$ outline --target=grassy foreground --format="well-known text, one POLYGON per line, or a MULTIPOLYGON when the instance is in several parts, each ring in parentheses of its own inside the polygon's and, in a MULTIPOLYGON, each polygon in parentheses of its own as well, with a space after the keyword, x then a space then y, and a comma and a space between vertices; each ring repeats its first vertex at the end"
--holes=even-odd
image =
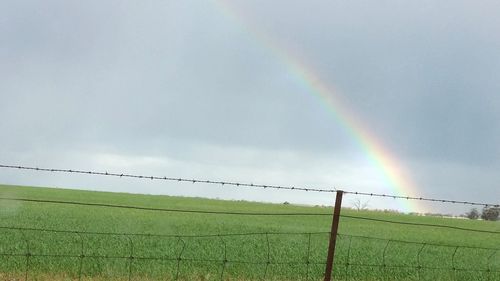
MULTIPOLYGON (((0 200, 0 280, 32 280, 133 280, 321 280, 324 269, 331 220, 331 216, 246 216, 161 212, 139 210, 67 205, 0 200), (42 231, 38 229, 79 231, 83 233, 71 233, 42 231), (30 228, 26 229, 12 229, 4 227, 30 228)), ((347 218, 342 218, 339 228, 341 235, 338 240, 334 273, 336 280, 500 280, 500 252, 488 248, 500 248, 500 235, 447 229, 393 224, 347 218), (418 242, 427 244, 403 243, 398 240, 418 242), (455 245, 474 247, 455 247, 455 245)), ((0 185, 0 197, 9 197, 73 201, 161 208, 201 210, 210 211, 331 213, 331 208, 286 205, 130 194, 0 185)), ((414 216, 370 211, 356 211, 344 209, 341 214, 388 220, 445 225, 486 230, 500 231, 500 223, 414 216)))

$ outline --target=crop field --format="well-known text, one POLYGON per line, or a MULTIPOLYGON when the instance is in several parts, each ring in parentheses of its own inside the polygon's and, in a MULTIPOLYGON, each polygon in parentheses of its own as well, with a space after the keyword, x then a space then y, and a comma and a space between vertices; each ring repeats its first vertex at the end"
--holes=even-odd
MULTIPOLYGON (((326 260, 332 208, 174 197, 14 186, 0 186, 0 276, 1 280, 322 280, 326 260), (164 209, 205 211, 207 213, 145 210, 70 204, 60 204, 65 201, 164 209), (254 213, 298 213, 286 216, 258 215, 254 213), (45 200, 53 202, 13 201, 5 198, 45 200), (242 212, 252 213, 255 215, 237 215, 242 212)), ((333 275, 336 280, 500 280, 500 249, 500 223, 446 218, 426 217, 384 212, 343 209, 339 227, 333 275), (377 220, 456 227, 450 228, 390 223, 377 220), (467 231, 462 228, 488 231, 484 232, 467 231)))

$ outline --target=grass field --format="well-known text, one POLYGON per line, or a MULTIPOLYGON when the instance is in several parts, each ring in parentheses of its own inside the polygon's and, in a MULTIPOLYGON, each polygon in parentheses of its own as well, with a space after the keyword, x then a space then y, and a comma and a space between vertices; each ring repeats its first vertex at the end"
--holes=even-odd
MULTIPOLYGON (((116 280, 225 280, 321 280, 324 270, 331 220, 331 216, 249 216, 162 212, 140 210, 0 200, 0 280, 25 280, 27 272, 28 280, 79 280, 116 280), (43 231, 38 229, 77 231, 81 233, 43 231), (5 227, 30 228, 25 230, 5 227)), ((500 235, 449 229, 384 223, 343 217, 340 222, 334 273, 336 280, 500 280, 500 252, 488 248, 500 248, 500 235), (416 242, 404 243, 399 240, 416 242)), ((173 197, 12 186, 0 186, 0 197, 28 198, 128 205, 158 208, 202 210, 207 211, 331 213, 331 208, 173 197)), ((343 209, 341 214, 388 220, 443 225, 494 231, 500 231, 500 223, 415 216, 401 214, 343 209)))

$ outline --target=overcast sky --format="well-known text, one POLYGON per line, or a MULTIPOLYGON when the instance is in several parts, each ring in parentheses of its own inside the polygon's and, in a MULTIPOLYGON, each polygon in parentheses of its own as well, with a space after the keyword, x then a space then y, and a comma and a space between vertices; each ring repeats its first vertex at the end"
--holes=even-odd
MULTIPOLYGON (((294 77, 277 52, 292 53, 306 62, 321 80, 335 88, 348 109, 381 141, 386 149, 409 174, 421 196, 499 203, 500 197, 500 3, 496 1, 235 1, 4 1, 0 2, 0 163, 7 164, 149 174, 154 175, 329 188, 336 187, 361 191, 395 193, 359 145, 316 97, 294 77), (258 34, 270 39, 278 49, 272 49, 258 34)), ((186 184, 27 172, 1 169, 0 183, 251 200, 331 205, 334 199, 320 194, 280 192, 186 184)), ((404 203, 360 197, 372 208, 401 209, 404 203)), ((470 207, 420 204, 420 211, 463 212, 470 207)), ((348 206, 356 198, 351 196, 345 199, 348 206)))

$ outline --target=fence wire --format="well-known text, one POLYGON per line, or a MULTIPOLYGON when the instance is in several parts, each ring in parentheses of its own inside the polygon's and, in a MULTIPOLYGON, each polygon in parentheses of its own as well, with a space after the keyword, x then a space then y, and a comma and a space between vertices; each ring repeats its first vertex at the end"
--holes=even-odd
POLYGON ((332 216, 328 213, 300 212, 249 212, 227 211, 196 210, 192 209, 157 208, 141 206, 123 205, 102 203, 86 202, 76 201, 54 200, 41 199, 23 198, 4 197, 0 197, 0 200, 39 203, 59 204, 68 205, 84 206, 97 207, 116 208, 137 210, 162 212, 185 213, 205 214, 222 215, 254 216, 332 216))
MULTIPOLYGON (((72 201, 56 200, 38 199, 24 198, 0 197, 0 200, 9 201, 14 201, 36 203, 40 203, 57 204, 94 207, 117 208, 146 211, 182 213, 213 215, 226 215, 249 216, 271 216, 275 217, 284 216, 324 216, 331 217, 332 213, 304 212, 251 212, 229 211, 215 211, 205 210, 183 209, 159 208, 148 207, 140 206, 124 205, 90 202, 72 201)), ((361 216, 345 215, 340 215, 341 218, 364 220, 395 224, 416 226, 420 227, 441 228, 472 232, 492 234, 500 234, 500 231, 487 230, 459 227, 441 224, 419 223, 399 221, 381 219, 361 216)))
POLYGON ((342 234, 338 233, 338 238, 344 241, 337 251, 339 259, 335 262, 340 280, 500 280, 500 248, 477 247, 464 245, 451 245, 426 242, 421 242, 342 234), (372 249, 371 254, 366 253, 368 248, 372 249), (339 267, 344 267, 344 271, 339 270, 339 267))
MULTIPOLYGON (((325 263, 325 256, 329 232, 284 233, 286 232, 183 235, 122 233, 102 233, 67 230, 42 229, 4 226, 0 229, 0 272, 9 273, 20 278, 15 280, 36 280, 40 274, 65 272, 68 280, 85 280, 95 278, 126 280, 197 280, 202 277, 211 280, 243 280, 321 280, 325 263)), ((342 234, 338 234, 338 246, 333 274, 336 280, 497 280, 500 276, 499 249, 461 245, 448 245, 342 234)))
MULTIPOLYGON (((321 280, 324 274, 330 232, 261 232, 206 234, 169 234, 85 231, 7 226, 0 226, 0 280, 39 280, 42 274, 62 275, 65 280, 86 280, 90 279, 109 280, 321 280)), ((500 249, 465 245, 451 245, 345 234, 338 234, 333 275, 336 280, 500 280, 500 249)), ((143 211, 184 213, 206 215, 261 216, 277 217, 284 216, 320 216, 331 218, 332 213, 314 212, 253 212, 160 208, 91 202, 5 197, 0 197, 0 201, 16 201, 37 204, 57 204, 104 208, 118 208, 143 211)), ((54 169, 20 166, 0 165, 0 168, 120 177, 236 186, 335 193, 336 189, 325 189, 165 177, 64 169, 54 169)), ((340 218, 431 228, 441 228, 485 234, 500 234, 500 231, 466 228, 447 225, 388 220, 364 216, 340 214, 340 218)), ((494 207, 500 205, 474 202, 345 191, 344 193, 402 199, 464 204, 494 207)))
POLYGON ((192 179, 177 177, 141 175, 126 173, 101 172, 88 170, 70 169, 42 168, 43 167, 25 166, 0 164, 0 168, 9 169, 27 170, 45 172, 51 172, 77 174, 93 175, 114 177, 143 179, 152 180, 158 180, 191 183, 200 183, 224 186, 245 187, 286 190, 319 192, 324 193, 335 193, 339 190, 342 189, 345 194, 350 194, 366 196, 399 199, 423 201, 444 203, 461 204, 474 206, 493 207, 500 207, 500 204, 496 203, 489 203, 466 201, 445 199, 421 197, 376 193, 354 191, 350 191, 342 188, 333 187, 329 188, 304 187, 280 185, 272 185, 248 183, 240 182, 192 179))
POLYGON ((0 245, 0 272, 13 272, 27 280, 32 280, 48 269, 51 273, 68 272, 71 280, 80 280, 94 277, 115 278, 126 280, 196 280, 201 276, 211 275, 210 280, 225 280, 246 273, 251 280, 268 280, 273 275, 292 277, 298 273, 304 280, 312 278, 314 273, 318 278, 325 263, 317 256, 312 256, 311 243, 319 240, 312 237, 320 237, 324 241, 330 234, 325 232, 309 233, 246 233, 224 234, 182 235, 121 233, 102 233, 66 230, 41 229, 3 226, 0 231, 2 238, 0 245), (290 248, 290 242, 296 246, 290 248))

